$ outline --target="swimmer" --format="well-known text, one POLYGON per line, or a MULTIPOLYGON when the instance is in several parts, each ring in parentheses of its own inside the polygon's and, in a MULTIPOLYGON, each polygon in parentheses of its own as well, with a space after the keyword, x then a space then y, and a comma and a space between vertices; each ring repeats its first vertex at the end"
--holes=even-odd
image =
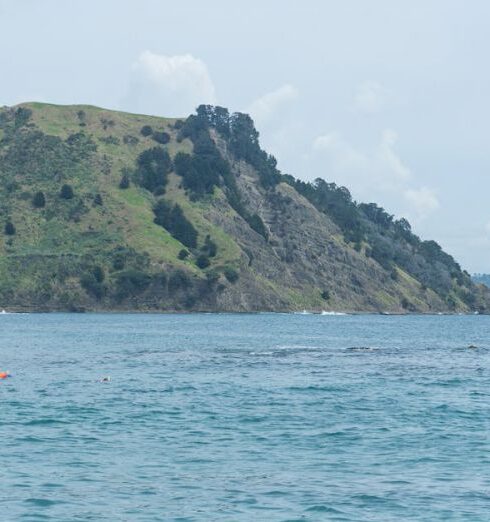
POLYGON ((109 376, 105 376, 98 380, 100 381, 97 382, 106 383, 112 382, 111 381, 111 377, 109 376))
POLYGON ((4 371, 0 372, 0 379, 6 379, 11 376, 9 371, 4 371))

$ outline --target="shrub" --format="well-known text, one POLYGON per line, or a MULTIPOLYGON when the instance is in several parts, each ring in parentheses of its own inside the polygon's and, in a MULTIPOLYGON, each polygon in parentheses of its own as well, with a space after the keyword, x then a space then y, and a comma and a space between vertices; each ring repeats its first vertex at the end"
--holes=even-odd
POLYGON ((183 260, 187 259, 190 254, 188 250, 184 249, 181 249, 178 255, 178 259, 183 260))
POLYGON ((247 221, 250 227, 256 232, 261 235, 266 239, 268 238, 268 234, 265 226, 262 220, 258 214, 251 215, 253 216, 248 217, 247 221))
POLYGON ((170 140, 170 136, 168 133, 164 132, 154 131, 152 137, 157 143, 163 144, 167 144, 170 140))
POLYGON ((197 244, 197 238, 198 234, 191 222, 187 220, 181 208, 178 204, 172 207, 165 200, 160 200, 155 206, 153 210, 155 215, 154 222, 163 227, 171 233, 173 237, 189 248, 196 248, 197 244))
POLYGON ((226 267, 223 272, 225 277, 229 282, 233 284, 234 283, 239 279, 239 275, 237 271, 234 268, 230 267, 226 267))
POLYGON ((101 195, 100 194, 96 194, 94 198, 94 205, 99 206, 103 206, 103 200, 101 195))
POLYGON ((205 243, 201 249, 202 252, 206 254, 210 257, 215 257, 217 253, 217 246, 215 242, 213 241, 209 235, 207 235, 205 239, 205 243))
POLYGON ((104 281, 105 277, 104 269, 100 266, 95 266, 92 271, 93 275, 97 282, 101 283, 104 281))
POLYGON ((133 146, 139 143, 139 139, 137 137, 129 135, 125 135, 123 138, 123 140, 124 144, 128 145, 133 146))
POLYGON ((210 265, 210 261, 208 256, 204 254, 202 254, 197 257, 196 264, 200 269, 204 269, 208 267, 210 265))
POLYGON ((60 197, 63 199, 69 200, 73 198, 74 194, 73 190, 71 186, 67 184, 64 184, 61 189, 60 192, 60 197))
POLYGON ((117 295, 121 298, 137 295, 146 290, 151 280, 150 276, 144 272, 135 269, 131 269, 124 272, 119 273, 116 280, 117 288, 117 295))
POLYGON ((328 290, 324 290, 321 294, 322 299, 326 301, 327 301, 331 298, 330 293, 328 290))
POLYGON ((128 174, 124 173, 121 178, 119 185, 119 188, 125 190, 123 189, 128 189, 130 185, 130 180, 128 174))
POLYGON ((181 289, 184 290, 193 285, 187 273, 182 270, 177 270, 172 272, 169 278, 168 283, 168 288, 171 293, 181 289))
POLYGON ((35 208, 41 208, 45 207, 46 201, 45 202, 45 197, 43 192, 39 191, 38 193, 37 191, 33 198, 32 203, 35 208))
POLYGON ((80 279, 80 283, 81 285, 89 295, 91 295, 98 300, 102 299, 106 292, 106 287, 99 281, 98 281, 93 273, 89 273, 83 275, 80 279))
POLYGON ((172 163, 169 155, 167 151, 159 146, 143 151, 139 156, 137 160, 137 179, 140 185, 153 193, 159 188, 164 188, 167 182, 167 176, 172 168, 172 163))
POLYGON ((153 130, 151 126, 147 125, 146 125, 142 127, 140 131, 141 135, 145 137, 151 136, 153 134, 153 130))
POLYGON ((6 235, 11 236, 12 236, 16 234, 16 229, 13 223, 10 220, 6 222, 4 230, 6 235))

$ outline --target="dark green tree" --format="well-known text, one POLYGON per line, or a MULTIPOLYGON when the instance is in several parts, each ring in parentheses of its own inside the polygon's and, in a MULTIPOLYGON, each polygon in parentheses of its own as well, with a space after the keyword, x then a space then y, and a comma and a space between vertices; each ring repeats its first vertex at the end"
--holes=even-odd
POLYGON ((165 187, 167 183, 167 176, 172 168, 172 163, 169 155, 167 151, 159 146, 143 151, 139 156, 137 160, 137 178, 140 185, 148 190, 152 192, 165 187))
POLYGON ((154 131, 152 137, 157 143, 163 144, 167 144, 170 140, 170 135, 167 133, 163 131, 154 131))
POLYGON ((60 197, 63 199, 69 200, 73 198, 74 196, 73 188, 69 185, 68 184, 64 184, 61 189, 60 192, 60 197))
POLYGON ((10 220, 6 222, 4 230, 5 234, 9 236, 12 236, 16 234, 16 229, 13 223, 10 220))
POLYGON ((146 125, 142 127, 140 131, 141 135, 145 137, 151 136, 153 134, 153 130, 151 126, 147 125, 146 125))
POLYGON ((128 174, 124 173, 121 178, 119 185, 119 188, 122 189, 128 189, 130 185, 130 180, 128 174))
POLYGON ((37 192, 36 192, 33 198, 32 203, 35 208, 41 208, 45 207, 46 202, 45 197, 43 192, 39 191, 37 192))
POLYGON ((196 260, 196 264, 200 269, 204 269, 210 266, 210 261, 208 255, 202 254, 198 256, 196 260))

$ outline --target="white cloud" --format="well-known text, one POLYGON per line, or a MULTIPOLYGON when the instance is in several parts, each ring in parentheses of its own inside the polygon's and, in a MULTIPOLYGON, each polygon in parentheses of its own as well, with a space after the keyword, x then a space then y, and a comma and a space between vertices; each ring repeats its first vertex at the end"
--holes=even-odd
POLYGON ((185 116, 192 112, 201 103, 216 104, 216 97, 215 88, 206 65, 203 61, 189 54, 169 56, 155 53, 147 50, 142 52, 132 67, 132 85, 129 96, 129 103, 134 106, 134 110, 168 116, 185 116))
POLYGON ((360 150, 347 141, 336 131, 317 137, 313 143, 313 151, 321 153, 332 173, 340 182, 353 187, 365 197, 374 189, 381 191, 387 191, 399 188, 411 177, 410 169, 401 161, 394 148, 397 140, 397 133, 390 129, 386 129, 382 133, 378 144, 370 150, 360 150))
POLYGON ((322 177, 326 177, 338 184, 347 186, 354 196, 361 201, 374 201, 385 206, 388 200, 389 206, 397 212, 419 220, 426 218, 431 213, 439 208, 439 203, 435 194, 428 187, 414 188, 415 181, 412 173, 408 166, 403 162, 396 150, 396 146, 398 138, 397 133, 391 129, 385 129, 375 145, 367 149, 358 148, 343 138, 339 132, 335 131, 319 136, 313 141, 312 148, 313 153, 309 158, 317 165, 322 165, 322 177))
POLYGON ((257 124, 264 124, 273 119, 277 112, 287 104, 298 98, 298 90, 290 84, 285 84, 277 89, 264 95, 252 102, 246 110, 252 117, 257 124))
POLYGON ((372 81, 365 81, 359 85, 354 97, 354 109, 359 112, 367 114, 373 114, 379 112, 383 107, 389 94, 387 90, 382 87, 378 82, 372 81))
POLYGON ((424 186, 419 189, 407 189, 404 193, 404 197, 410 207, 415 213, 417 219, 421 220, 425 218, 440 207, 439 201, 433 191, 424 186))

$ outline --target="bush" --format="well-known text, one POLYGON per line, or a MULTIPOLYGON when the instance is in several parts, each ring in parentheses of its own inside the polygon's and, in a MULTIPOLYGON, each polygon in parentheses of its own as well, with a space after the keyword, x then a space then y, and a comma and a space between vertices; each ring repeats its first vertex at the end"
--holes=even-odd
POLYGON ((153 134, 153 130, 151 126, 147 125, 146 125, 142 127, 140 131, 141 135, 145 137, 151 136, 153 134))
POLYGON ((150 276, 144 272, 135 269, 131 269, 117 274, 116 286, 117 284, 117 295, 121 298, 137 295, 145 291, 151 280, 150 276))
POLYGON ((129 177, 126 173, 122 175, 119 185, 119 188, 125 190, 123 189, 128 189, 130 185, 130 181, 129 177))
POLYGON ((35 208, 41 208, 45 207, 46 201, 45 202, 45 197, 43 192, 40 191, 35 194, 33 198, 32 203, 35 208))
POLYGON ((205 243, 201 249, 202 252, 206 254, 210 257, 215 257, 218 249, 216 244, 211 238, 208 234, 205 239, 205 243))
POLYGON ((99 206, 103 206, 103 200, 101 195, 100 194, 96 194, 94 198, 94 205, 99 206))
POLYGON ((193 285, 187 273, 182 270, 177 270, 172 272, 169 278, 168 283, 168 287, 170 292, 172 293, 178 290, 184 290, 193 285))
POLYGON ((197 257, 196 264, 200 269, 204 269, 208 267, 210 265, 210 261, 208 256, 204 254, 202 254, 197 257))
POLYGON ((239 279, 239 275, 237 271, 234 268, 230 267, 226 267, 223 272, 225 277, 229 282, 233 284, 234 283, 239 279))
POLYGON ((249 217, 248 217, 247 221, 250 227, 256 232, 261 235, 267 240, 268 236, 267 230, 262 220, 258 214, 255 214, 249 217))
POLYGON ((103 298, 106 292, 106 287, 99 281, 98 281, 93 273, 89 273, 83 275, 80 279, 80 283, 87 293, 92 296, 99 300, 103 298))
POLYGON ((178 204, 172 207, 165 200, 160 200, 155 206, 153 210, 155 215, 154 222, 155 223, 163 227, 171 233, 173 237, 189 248, 196 248, 197 244, 197 238, 198 234, 191 222, 187 220, 181 208, 178 204))
POLYGON ((95 266, 92 271, 93 275, 97 282, 101 283, 104 281, 105 277, 104 269, 100 266, 95 266))
POLYGON ((178 255, 178 259, 183 260, 187 259, 190 254, 188 250, 184 249, 181 249, 178 255))
POLYGON ((16 234, 16 229, 14 225, 11 221, 7 221, 4 229, 6 235, 12 236, 16 234))
POLYGON ((322 299, 326 301, 327 301, 331 298, 330 293, 328 290, 324 290, 321 294, 322 299))
POLYGON ((137 159, 137 179, 140 185, 150 191, 153 192, 160 188, 164 188, 167 183, 167 176, 172 168, 172 163, 169 155, 167 151, 160 147, 156 147, 143 151, 137 159))
POLYGON ((60 197, 63 199, 69 200, 73 198, 74 194, 73 190, 71 186, 67 184, 64 184, 61 189, 60 192, 60 197))
POLYGON ((163 144, 167 144, 170 140, 170 136, 168 133, 155 131, 152 136, 153 140, 154 140, 158 143, 163 144))

